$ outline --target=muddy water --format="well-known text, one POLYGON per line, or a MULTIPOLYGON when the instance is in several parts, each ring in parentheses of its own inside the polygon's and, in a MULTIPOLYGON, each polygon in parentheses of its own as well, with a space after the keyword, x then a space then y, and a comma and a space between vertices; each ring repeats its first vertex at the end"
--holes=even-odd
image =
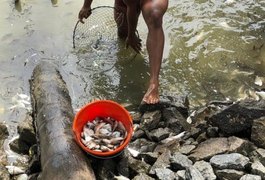
MULTIPOLYGON (((101 99, 112 99, 119 102, 133 104, 135 108, 144 94, 147 84, 149 75, 148 70, 148 58, 145 46, 145 42, 147 29, 141 16, 138 28, 140 36, 143 40, 143 52, 135 57, 133 52, 124 48, 124 43, 116 40, 108 47, 108 53, 101 51, 94 54, 81 51, 72 48, 72 35, 74 26, 77 20, 77 15, 84 1, 64 0, 41 1, 31 0, 21 0, 16 4, 10 0, 1 0, 0 5, 0 75, 1 79, 0 94, 0 121, 9 125, 10 139, 16 135, 16 125, 25 118, 26 111, 30 111, 29 96, 29 80, 35 66, 41 61, 48 61, 57 65, 68 85, 74 109, 78 109, 83 105, 96 98, 101 99)), ((240 1, 232 0, 212 1, 200 0, 170 0, 168 10, 164 18, 164 26, 166 42, 160 79, 161 83, 160 94, 179 95, 188 95, 192 106, 201 105, 211 100, 224 100, 228 99, 235 100, 245 97, 255 90, 264 88, 264 84, 260 86, 254 83, 257 78, 265 78, 265 56, 264 37, 265 1, 244 0, 240 1)), ((92 6, 105 5, 112 5, 112 1, 102 0, 95 0, 92 6)))

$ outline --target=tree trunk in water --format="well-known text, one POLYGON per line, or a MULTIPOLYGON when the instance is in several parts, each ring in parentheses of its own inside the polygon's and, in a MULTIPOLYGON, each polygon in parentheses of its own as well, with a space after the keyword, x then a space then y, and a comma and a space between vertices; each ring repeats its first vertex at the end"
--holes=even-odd
POLYGON ((40 148, 42 172, 39 177, 40 179, 55 180, 63 179, 72 180, 78 179, 79 180, 87 179, 91 180, 96 179, 94 173, 88 160, 84 153, 75 142, 72 130, 72 123, 74 116, 73 110, 71 104, 71 100, 65 83, 56 67, 50 63, 42 62, 34 69, 32 78, 30 81, 31 93, 33 108, 33 113, 34 123, 36 130, 37 137, 40 148))

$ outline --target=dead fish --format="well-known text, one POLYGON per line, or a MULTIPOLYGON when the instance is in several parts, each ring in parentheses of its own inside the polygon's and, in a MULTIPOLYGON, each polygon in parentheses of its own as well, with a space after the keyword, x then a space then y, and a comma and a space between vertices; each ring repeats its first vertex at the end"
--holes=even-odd
POLYGON ((101 123, 95 126, 94 130, 95 134, 99 134, 99 130, 106 124, 103 122, 101 122, 101 123))
POLYGON ((184 131, 175 136, 169 137, 161 141, 162 144, 165 144, 171 141, 181 139, 185 134, 186 136, 186 131, 184 131))
POLYGON ((115 176, 113 177, 117 180, 130 180, 130 179, 124 176, 120 175, 121 176, 115 176))
POLYGON ((118 138, 114 138, 110 139, 110 144, 115 145, 120 144, 118 143, 122 143, 120 142, 125 138, 120 137, 116 137, 118 138))

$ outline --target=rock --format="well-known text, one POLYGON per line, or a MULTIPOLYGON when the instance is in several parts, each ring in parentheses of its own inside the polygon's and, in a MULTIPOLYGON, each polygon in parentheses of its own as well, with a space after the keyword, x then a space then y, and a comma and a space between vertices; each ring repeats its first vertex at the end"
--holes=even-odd
POLYGON ((203 160, 207 160, 211 158, 213 156, 217 154, 225 153, 228 149, 229 147, 227 142, 227 138, 212 138, 205 141, 198 145, 198 147, 193 151, 191 155, 189 155, 190 159, 194 161, 203 160))
POLYGON ((253 124, 251 132, 251 139, 258 147, 265 148, 265 115, 264 113, 264 117, 257 119, 253 121, 253 124))
POLYGON ((173 180, 175 176, 174 172, 167 168, 164 168, 163 167, 154 169, 155 171, 156 177, 157 175, 158 180, 173 180))
POLYGON ((261 176, 249 174, 247 174, 243 176, 239 179, 242 180, 261 180, 261 176))
POLYGON ((154 175, 155 173, 155 169, 160 168, 165 168, 170 167, 170 159, 171 155, 169 150, 165 150, 158 158, 157 160, 152 166, 149 172, 149 174, 154 175))
POLYGON ((223 137, 217 138, 211 138, 205 141, 198 145, 198 146, 189 156, 191 160, 207 160, 211 158, 213 156, 219 154, 230 153, 234 152, 241 153, 245 155, 249 154, 254 149, 253 145, 249 141, 238 138, 233 136, 228 138, 223 137))
POLYGON ((208 139, 206 135, 206 132, 204 132, 200 134, 196 140, 199 144, 200 143, 208 139))
POLYGON ((139 160, 137 160, 133 158, 130 155, 129 157, 129 167, 135 174, 139 174, 142 173, 147 174, 149 171, 151 167, 151 166, 143 161, 139 160))
POLYGON ((178 176, 180 180, 186 180, 185 173, 186 175, 186 170, 180 170, 178 171, 177 172, 177 176, 178 176))
POLYGON ((218 127, 208 127, 206 133, 207 137, 210 138, 218 137, 219 136, 218 131, 218 127))
POLYGON ((152 152, 156 146, 157 145, 153 142, 147 140, 143 138, 139 138, 141 139, 136 139, 135 141, 130 143, 129 146, 130 147, 133 149, 137 149, 140 153, 145 152, 152 152))
POLYGON ((3 180, 10 180, 10 175, 5 166, 4 166, 0 164, 0 179, 3 180))
POLYGON ((16 180, 28 180, 28 175, 26 174, 21 174, 20 176, 19 174, 16 178, 16 180))
POLYGON ((265 179, 265 168, 261 163, 261 162, 256 160, 256 162, 255 160, 253 164, 252 162, 251 169, 251 173, 252 173, 256 175, 259 175, 263 178, 261 179, 265 179))
POLYGON ((161 112, 159 111, 154 111, 152 112, 148 112, 144 113, 143 117, 142 115, 142 119, 140 125, 140 126, 142 129, 149 130, 149 131, 154 129, 157 128, 159 123, 161 119, 161 112))
POLYGON ((139 112, 134 112, 136 113, 132 113, 130 114, 133 120, 133 123, 135 123, 139 124, 141 120, 142 114, 139 112))
POLYGON ((218 178, 218 179, 231 180, 236 180, 243 176, 244 174, 244 172, 243 171, 239 171, 232 169, 224 169, 222 170, 216 170, 216 174, 218 178))
POLYGON ((129 161, 128 163, 129 158, 127 157, 129 157, 129 153, 128 150, 124 150, 120 155, 114 158, 114 160, 117 164, 117 170, 118 174, 126 177, 129 177, 129 161))
POLYGON ((2 123, 0 123, 0 146, 1 148, 5 140, 8 136, 9 135, 8 130, 6 125, 2 123))
POLYGON ((145 153, 140 153, 139 155, 140 159, 142 159, 147 163, 151 165, 153 165, 156 161, 159 156, 159 153, 155 152, 149 152, 145 153))
POLYGON ((256 151, 259 161, 263 164, 264 167, 265 165, 265 149, 260 148, 259 147, 256 151))
POLYGON ((99 159, 95 159, 92 164, 97 179, 111 179, 113 176, 113 172, 117 171, 116 170, 117 164, 117 160, 115 163, 114 159, 105 159, 107 160, 99 159))
POLYGON ((216 175, 214 173, 212 166, 211 167, 210 163, 203 161, 197 161, 193 166, 200 171, 200 172, 204 179, 211 180, 216 180, 216 175))
POLYGON ((251 142, 247 140, 242 139, 234 136, 232 136, 227 138, 229 146, 228 153, 235 152, 242 154, 246 156, 248 156, 250 152, 254 150, 255 148, 251 142))
POLYGON ((249 165, 250 161, 249 158, 242 155, 238 153, 233 153, 229 154, 222 154, 213 156, 210 160, 211 165, 216 168, 219 169, 231 169, 240 170, 244 170, 247 165, 249 165))
POLYGON ((198 137, 202 132, 200 128, 192 127, 191 126, 190 133, 191 137, 195 139, 199 138, 198 137))
POLYGON ((136 139, 144 137, 145 133, 142 129, 138 129, 138 130, 134 132, 132 139, 132 141, 136 140, 136 139))
POLYGON ((19 154, 28 154, 29 152, 29 150, 30 146, 23 141, 20 141, 20 139, 14 139, 11 143, 10 141, 9 147, 10 145, 10 149, 19 154))
POLYGON ((34 144, 36 144, 36 136, 33 125, 33 120, 30 114, 27 114, 25 120, 21 122, 18 126, 19 141, 21 141, 21 143, 24 143, 30 147, 31 146, 34 144))
POLYGON ((179 152, 186 155, 191 154, 189 153, 197 147, 194 145, 184 145, 180 147, 179 152))
POLYGON ((184 170, 190 166, 192 166, 193 163, 192 162, 188 157, 178 152, 177 152, 173 153, 173 154, 170 159, 170 163, 173 170, 184 170))
POLYGON ((132 179, 134 180, 155 180, 155 179, 151 177, 144 173, 141 173, 139 174, 132 179))
POLYGON ((175 107, 170 107, 172 108, 167 108, 163 109, 162 114, 163 120, 165 121, 166 125, 166 127, 170 128, 174 133, 178 134, 185 130, 189 130, 190 128, 190 124, 187 123, 186 119, 175 107))
POLYGON ((218 127, 225 135, 230 135, 237 134, 242 132, 244 135, 249 136, 248 133, 250 130, 254 119, 261 118, 259 117, 265 116, 265 100, 256 101, 254 100, 244 100, 240 102, 237 102, 217 112, 211 116, 209 118, 213 125, 218 127))
POLYGON ((174 140, 170 141, 164 144, 158 144, 154 150, 154 152, 157 152, 162 153, 166 150, 169 150, 171 152, 175 152, 179 150, 180 146, 180 142, 177 140, 174 140))
POLYGON ((169 137, 169 135, 170 133, 168 128, 157 128, 159 129, 155 129, 150 132, 151 139, 154 141, 158 142, 168 137, 169 137))
POLYGON ((186 170, 185 174, 185 178, 188 180, 204 180, 204 178, 200 172, 199 170, 192 166, 189 166, 186 170))

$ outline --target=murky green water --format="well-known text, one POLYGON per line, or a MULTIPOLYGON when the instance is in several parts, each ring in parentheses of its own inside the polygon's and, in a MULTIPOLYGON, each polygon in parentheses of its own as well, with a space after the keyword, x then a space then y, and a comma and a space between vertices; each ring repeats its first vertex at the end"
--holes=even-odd
MULTIPOLYGON (((6 123, 10 130, 10 137, 16 135, 16 124, 24 119, 28 107, 24 94, 29 95, 29 80, 35 66, 41 61, 47 61, 52 62, 58 66, 69 88, 74 109, 78 108, 95 98, 104 99, 112 99, 121 103, 127 103, 135 105, 139 104, 146 89, 149 75, 148 61, 146 52, 145 43, 147 29, 141 16, 138 28, 140 36, 143 40, 143 53, 132 60, 134 53, 130 50, 125 50, 123 43, 117 40, 113 42, 114 46, 108 46, 109 58, 102 52, 101 56, 82 52, 72 49, 72 34, 78 13, 84 1, 64 0, 41 1, 31 0, 22 0, 16 5, 10 0, 1 0, 0 5, 0 75, 1 79, 0 94, 0 121, 6 123)), ((201 0, 170 0, 168 10, 164 18, 164 25, 166 42, 160 79, 161 83, 160 94, 173 95, 188 95, 192 106, 201 105, 211 100, 223 100, 227 99, 236 100, 245 96, 257 88, 264 88, 264 82, 262 86, 255 85, 255 78, 265 78, 265 51, 264 47, 265 23, 265 1, 243 0, 239 1, 233 0, 211 1, 201 0)), ((95 0, 92 6, 105 5, 112 5, 112 1, 102 0, 95 0)))

